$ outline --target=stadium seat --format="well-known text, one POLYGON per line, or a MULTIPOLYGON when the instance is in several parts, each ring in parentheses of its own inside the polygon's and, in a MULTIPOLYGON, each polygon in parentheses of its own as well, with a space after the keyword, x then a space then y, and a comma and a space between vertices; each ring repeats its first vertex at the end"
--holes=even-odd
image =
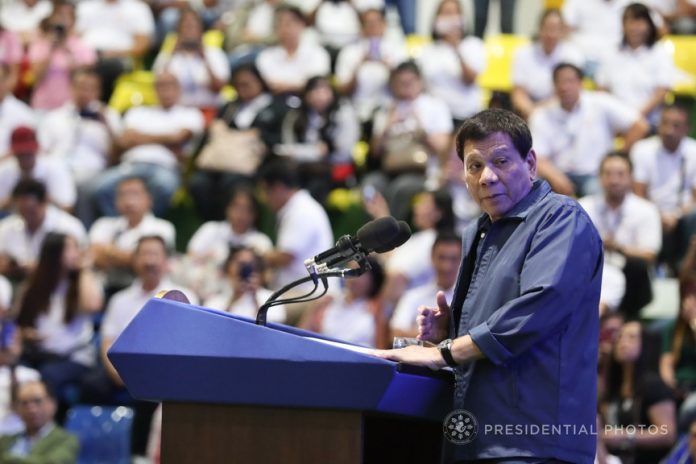
MULTIPOLYGON (((205 46, 217 48, 222 48, 224 41, 224 32, 217 30, 210 30, 203 33, 203 42, 205 46)), ((161 51, 172 52, 176 43, 176 33, 168 33, 165 38, 160 49, 161 51)))
POLYGON ((154 87, 155 77, 153 73, 149 71, 135 71, 120 76, 117 81, 114 91, 109 101, 109 106, 122 113, 134 106, 147 105, 156 105, 159 101, 154 87))
POLYGON ((406 37, 406 49, 408 56, 412 59, 417 59, 421 53, 423 48, 427 45, 432 41, 431 37, 426 35, 411 34, 406 37))
POLYGON ((672 35, 664 37, 663 41, 669 53, 673 56, 674 64, 678 68, 679 74, 678 78, 673 90, 678 95, 682 95, 696 97, 696 36, 679 36, 672 35))
POLYGON ((478 80, 480 86, 486 90, 508 92, 512 90, 512 60, 516 49, 528 43, 530 39, 526 36, 511 34, 498 34, 500 35, 489 36, 485 38, 485 44, 487 60, 487 66, 485 71, 479 75, 478 80))
POLYGON ((78 437, 80 444, 80 452, 77 464, 130 464, 130 436, 133 419, 133 410, 125 406, 113 407, 78 405, 68 410, 65 428, 78 437))

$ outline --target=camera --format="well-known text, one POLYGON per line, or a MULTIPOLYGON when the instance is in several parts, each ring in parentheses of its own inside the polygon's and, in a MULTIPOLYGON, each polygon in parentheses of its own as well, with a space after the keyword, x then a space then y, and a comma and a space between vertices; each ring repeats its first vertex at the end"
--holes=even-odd
POLYGON ((0 350, 6 350, 11 346, 13 337, 16 330, 16 327, 14 323, 10 321, 2 321, 0 328, 0 350))
POLYGON ((66 36, 67 30, 64 24, 52 24, 51 28, 57 37, 57 38, 62 39, 66 36))
POLYGON ((241 280, 246 281, 248 281, 251 277, 251 276, 255 271, 255 266, 251 263, 245 262, 247 263, 240 263, 239 269, 239 273, 241 280))

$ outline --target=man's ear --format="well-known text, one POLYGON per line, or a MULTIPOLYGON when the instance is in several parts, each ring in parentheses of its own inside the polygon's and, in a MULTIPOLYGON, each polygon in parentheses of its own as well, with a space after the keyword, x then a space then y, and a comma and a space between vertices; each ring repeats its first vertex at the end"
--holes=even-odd
POLYGON ((534 149, 530 149, 525 160, 525 162, 529 171, 531 180, 535 180, 537 173, 537 156, 534 149))

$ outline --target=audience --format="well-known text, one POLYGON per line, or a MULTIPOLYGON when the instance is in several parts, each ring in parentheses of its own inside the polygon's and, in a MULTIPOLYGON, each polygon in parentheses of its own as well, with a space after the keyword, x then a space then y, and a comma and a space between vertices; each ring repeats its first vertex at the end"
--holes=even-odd
MULTIPOLYGON (((3 26, 0 17, 0 62, 7 64, 9 79, 9 89, 12 90, 16 88, 19 76, 20 64, 22 62, 24 55, 23 47, 17 34, 3 26)), ((2 12, 0 12, 1 17, 2 12)))
POLYGON ((20 36, 23 44, 29 44, 38 37, 42 21, 50 15, 53 9, 53 2, 50 0, 10 0, 3 3, 0 15, 0 21, 3 27, 16 33, 20 36))
POLYGON ((25 103, 17 99, 12 93, 16 80, 16 76, 13 76, 10 66, 5 63, 0 63, 0 159, 5 156, 9 155, 11 134, 15 128, 22 126, 35 126, 36 121, 35 116, 31 108, 25 103))

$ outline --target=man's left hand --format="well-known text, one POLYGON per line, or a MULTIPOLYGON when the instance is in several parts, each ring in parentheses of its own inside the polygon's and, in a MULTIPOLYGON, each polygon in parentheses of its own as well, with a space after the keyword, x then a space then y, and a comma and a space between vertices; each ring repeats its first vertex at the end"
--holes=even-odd
POLYGON ((373 355, 380 358, 408 364, 427 367, 433 370, 437 370, 447 365, 439 351, 436 347, 425 347, 412 345, 401 349, 385 350, 377 350, 373 351, 373 355))

